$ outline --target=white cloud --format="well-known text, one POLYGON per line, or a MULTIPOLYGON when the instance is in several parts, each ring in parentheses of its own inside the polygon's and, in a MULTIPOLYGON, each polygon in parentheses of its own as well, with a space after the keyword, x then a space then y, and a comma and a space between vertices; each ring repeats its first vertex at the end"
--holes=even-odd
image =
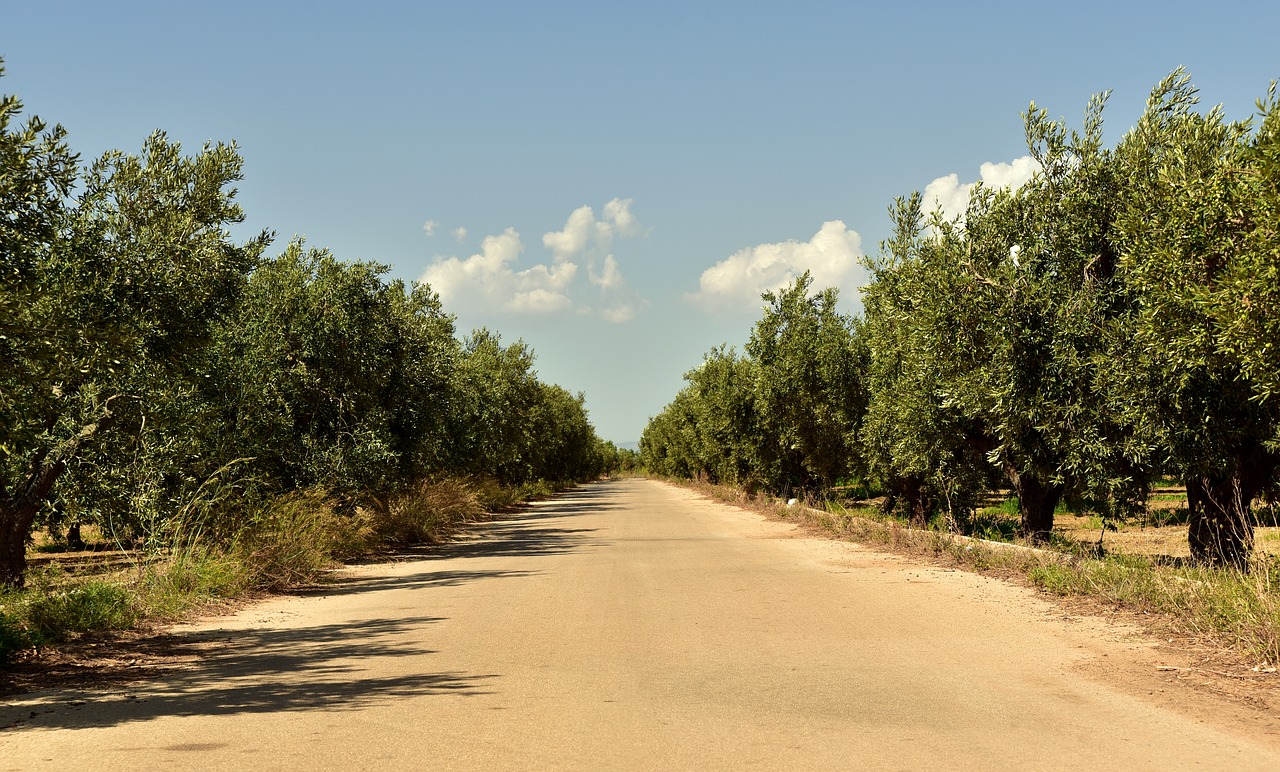
POLYGON ((620 199, 614 198, 604 206, 605 221, 612 223, 613 232, 621 236, 629 236, 636 235, 639 231, 639 226, 629 209, 633 199, 620 199))
POLYGON ((623 279, 616 260, 612 255, 606 255, 603 261, 603 268, 598 275, 593 267, 589 268, 589 280, 595 285, 607 289, 620 289, 623 285, 623 279))
POLYGON ((557 259, 571 259, 583 255, 590 248, 599 253, 608 253, 615 238, 633 236, 639 232, 639 225, 630 210, 632 200, 615 198, 604 205, 602 219, 597 220, 592 207, 584 205, 572 211, 563 230, 545 233, 543 237, 544 246, 552 250, 557 259))
POLYGON ((434 235, 440 224, 436 221, 429 219, 423 223, 422 228, 426 236, 430 237, 434 235))
MULTIPOLYGON (((613 199, 604 206, 602 219, 597 220, 591 206, 581 206, 570 214, 562 230, 545 233, 542 244, 551 252, 551 260, 520 270, 518 264, 524 245, 518 232, 510 227, 500 235, 483 238, 480 251, 466 258, 440 256, 421 276, 450 306, 469 305, 512 313, 529 314, 559 313, 574 310, 619 323, 633 318, 641 302, 626 288, 617 259, 608 251, 616 238, 638 234, 640 228, 630 210, 631 200, 613 199), (586 263, 587 283, 594 287, 596 306, 582 304, 579 266, 586 263)), ((461 244, 468 234, 464 227, 452 231, 461 244)))
POLYGON ((468 229, 460 226, 454 229, 452 233, 456 241, 460 244, 464 244, 468 235, 468 229))
POLYGON ((606 320, 613 323, 618 324, 624 323, 634 318, 636 314, 636 307, 632 304, 628 302, 624 302, 614 307, 601 310, 601 316, 606 320))
POLYGON ((481 251, 465 259, 455 257, 439 258, 424 271, 422 279, 450 303, 471 302, 486 302, 500 307, 510 302, 516 289, 516 273, 511 267, 524 249, 519 234, 512 228, 507 228, 502 235, 484 237, 481 246, 481 251))
MULTIPOLYGON (((926 187, 923 194, 923 204, 927 215, 936 207, 941 209, 945 219, 952 220, 963 217, 967 209, 971 193, 977 182, 961 183, 956 173, 934 179, 926 187)), ((1009 163, 983 163, 980 167, 980 179, 984 186, 992 189, 1007 188, 1016 189, 1030 180, 1041 167, 1031 156, 1023 156, 1009 163)))
POLYGON ((831 287, 852 290, 866 278, 859 261, 861 256, 861 236, 838 220, 825 222, 818 232, 807 242, 790 241, 757 245, 740 251, 703 272, 700 278, 698 292, 686 295, 687 299, 705 307, 726 307, 759 308, 761 293, 786 287, 806 270, 811 272, 815 291, 831 287))
POLYGON ((504 306, 505 310, 517 313, 549 313, 566 310, 573 304, 570 298, 564 294, 543 288, 537 288, 517 292, 504 306))
POLYGON ((544 246, 551 249, 556 259, 566 259, 576 256, 585 250, 595 223, 594 213, 590 206, 582 206, 571 213, 563 230, 545 233, 542 239, 544 246))

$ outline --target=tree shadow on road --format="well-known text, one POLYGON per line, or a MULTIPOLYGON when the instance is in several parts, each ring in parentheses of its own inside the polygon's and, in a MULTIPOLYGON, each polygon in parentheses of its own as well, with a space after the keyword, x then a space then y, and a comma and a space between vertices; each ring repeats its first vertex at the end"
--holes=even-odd
MULTIPOLYGON (((375 658, 427 655, 431 652, 395 639, 399 633, 438 620, 419 618, 371 621, 296 629, 269 629, 184 635, 127 634, 66 646, 57 660, 32 663, 0 674, 0 694, 50 690, 0 707, 0 728, 27 723, 40 726, 100 726, 146 720, 163 715, 196 715, 317 709, 357 709, 379 700, 424 694, 475 694, 486 676, 451 673, 423 673, 392 678, 363 677, 364 662, 375 658)), ((572 526, 572 518, 619 508, 606 500, 612 493, 602 486, 587 486, 476 527, 455 542, 401 552, 392 558, 418 560, 412 570, 392 576, 336 576, 322 586, 295 590, 294 594, 316 596, 453 586, 476 581, 530 576, 539 571, 468 567, 465 561, 444 566, 440 561, 481 558, 549 556, 608 545, 593 535, 597 528, 572 526)))
POLYGON ((430 560, 443 559, 555 555, 581 550, 587 547, 598 548, 609 544, 591 536, 599 529, 588 527, 574 527, 572 523, 552 522, 570 520, 584 514, 593 514, 618 509, 617 505, 607 502, 608 491, 594 487, 578 489, 558 497, 540 502, 518 514, 506 516, 474 528, 464 538, 425 550, 420 557, 430 560))
MULTIPOLYGON (((425 569, 402 575, 365 577, 349 576, 337 576, 322 585, 292 590, 289 594, 305 597, 315 597, 349 595, 359 593, 392 590, 421 589, 433 587, 453 587, 484 579, 503 578, 513 578, 533 575, 537 573, 533 571, 499 570, 433 570, 425 569)), ((414 556, 414 560, 426 560, 436 555, 414 556)))
POLYGON ((420 628, 442 620, 431 616, 397 619, 379 619, 293 629, 223 630, 154 639, 152 645, 163 649, 168 663, 161 672, 148 672, 150 680, 141 684, 101 684, 91 691, 61 689, 11 698, 0 710, 0 726, 10 729, 103 727, 150 720, 164 716, 221 716, 248 713, 272 713, 321 709, 331 711, 359 710, 384 701, 429 695, 484 695, 483 685, 497 676, 450 672, 430 672, 423 666, 399 667, 410 672, 392 676, 376 675, 381 660, 420 657, 428 660, 433 651, 420 646, 420 628))

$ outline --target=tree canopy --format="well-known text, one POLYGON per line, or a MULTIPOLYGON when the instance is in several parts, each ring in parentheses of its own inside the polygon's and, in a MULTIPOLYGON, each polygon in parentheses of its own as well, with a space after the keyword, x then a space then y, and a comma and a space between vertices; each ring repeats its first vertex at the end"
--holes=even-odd
POLYGON ((741 360, 719 348, 685 378, 690 383, 648 427, 642 449, 646 463, 659 473, 758 483, 784 495, 795 489, 829 490, 838 483, 864 478, 919 523, 943 513, 952 521, 972 512, 980 495, 1003 484, 1017 494, 1024 537, 1047 539, 1056 507, 1064 502, 1114 521, 1142 510, 1154 479, 1173 475, 1188 487, 1191 554, 1204 563, 1245 567, 1252 545, 1254 500, 1276 494, 1280 461, 1280 240, 1280 128, 1275 84, 1251 121, 1227 122, 1218 108, 1202 112, 1189 77, 1179 70, 1155 87, 1141 121, 1112 149, 1103 144, 1104 93, 1089 102, 1081 129, 1072 131, 1033 103, 1024 115, 1027 146, 1039 169, 1030 181, 1014 190, 975 187, 964 215, 952 220, 925 210, 919 193, 898 199, 890 209, 895 232, 870 265, 861 318, 838 314, 834 289, 815 292, 807 275, 763 299, 768 303, 741 360), (734 385, 713 387, 732 371, 734 385))
POLYGON ((481 330, 464 344, 455 337, 454 321, 428 286, 386 280, 387 265, 346 261, 297 240, 269 258, 270 232, 238 244, 229 227, 245 219, 233 185, 242 178, 242 161, 234 144, 209 143, 192 155, 157 131, 136 155, 114 150, 87 165, 68 147, 66 131, 33 118, 18 125, 22 104, 15 96, 0 99, 0 490, 0 583, 22 583, 27 542, 36 524, 101 523, 122 538, 146 538, 182 509, 209 478, 233 468, 245 487, 270 496, 316 486, 351 501, 395 491, 430 477, 479 474, 512 483, 590 479, 618 462, 617 450, 596 437, 581 398, 537 379, 533 353, 522 343, 504 347, 495 334, 481 330))

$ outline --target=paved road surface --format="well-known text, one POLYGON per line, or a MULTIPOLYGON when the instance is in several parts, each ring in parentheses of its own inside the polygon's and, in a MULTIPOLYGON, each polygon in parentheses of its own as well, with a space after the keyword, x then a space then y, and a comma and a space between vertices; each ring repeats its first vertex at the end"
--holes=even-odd
POLYGON ((1162 655, 1149 643, 1100 622, 1070 618, 1027 591, 966 573, 923 567, 852 545, 804 537, 793 529, 656 482, 631 480, 590 485, 491 526, 427 559, 360 567, 332 594, 272 599, 231 616, 189 627, 189 645, 200 657, 164 680, 92 692, 46 692, 11 698, 0 713, 0 745, 2 769, 410 769, 694 768, 699 769, 1151 768, 1280 769, 1275 722, 1207 704, 1154 668, 1162 655))

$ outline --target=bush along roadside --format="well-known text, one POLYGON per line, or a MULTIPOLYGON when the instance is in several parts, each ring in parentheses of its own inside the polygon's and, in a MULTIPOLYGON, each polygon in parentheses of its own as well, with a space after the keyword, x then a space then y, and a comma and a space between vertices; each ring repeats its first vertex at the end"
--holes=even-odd
MULTIPOLYGON (((256 505, 240 504, 245 524, 229 536, 207 528, 171 528, 163 545, 152 543, 127 552, 126 568, 109 569, 108 562, 73 573, 54 563, 30 571, 25 588, 0 588, 0 666, 35 657, 46 648, 89 635, 142 628, 157 623, 170 622, 239 598, 316 583, 345 560, 376 557, 406 548, 440 543, 468 524, 548 496, 564 486, 538 481, 509 486, 487 477, 453 478, 420 482, 401 491, 355 503, 317 490, 295 491, 256 505)), ((205 523, 204 517, 192 517, 192 523, 205 523)))

